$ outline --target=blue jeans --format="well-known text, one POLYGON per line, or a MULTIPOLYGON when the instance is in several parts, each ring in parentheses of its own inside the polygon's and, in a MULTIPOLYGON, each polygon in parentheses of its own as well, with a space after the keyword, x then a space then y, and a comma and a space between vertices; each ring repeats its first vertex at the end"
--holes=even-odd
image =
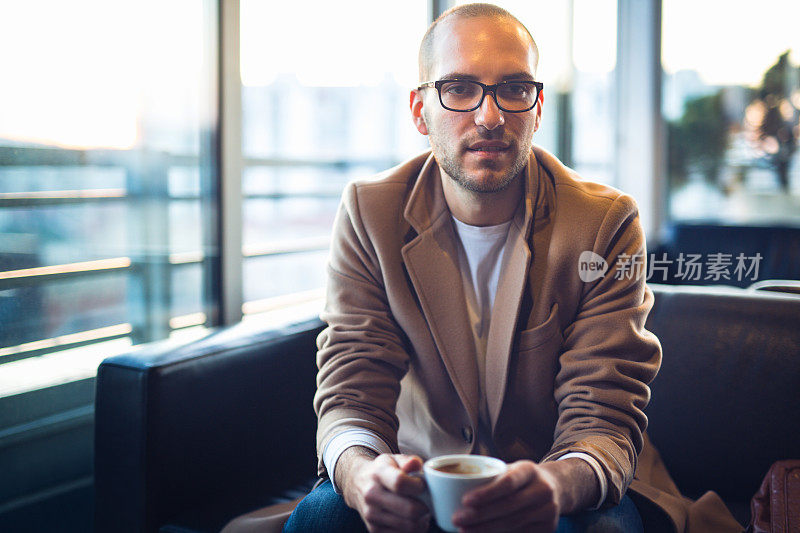
MULTIPOLYGON (((335 492, 330 481, 326 480, 303 499, 291 515, 283 529, 284 533, 340 533, 365 532, 366 528, 358 513, 346 505, 342 497, 335 492)), ((642 522, 638 511, 632 500, 626 495, 616 507, 561 517, 556 533, 638 533, 643 532, 642 522)), ((431 532, 441 532, 432 519, 431 532)))

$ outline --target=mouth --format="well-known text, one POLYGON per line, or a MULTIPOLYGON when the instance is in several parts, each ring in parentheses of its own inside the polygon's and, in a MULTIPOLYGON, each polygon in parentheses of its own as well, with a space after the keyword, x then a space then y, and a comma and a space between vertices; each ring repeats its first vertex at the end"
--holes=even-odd
POLYGON ((490 157, 496 157, 510 150, 510 144, 499 141, 479 141, 468 146, 467 151, 479 156, 490 157))

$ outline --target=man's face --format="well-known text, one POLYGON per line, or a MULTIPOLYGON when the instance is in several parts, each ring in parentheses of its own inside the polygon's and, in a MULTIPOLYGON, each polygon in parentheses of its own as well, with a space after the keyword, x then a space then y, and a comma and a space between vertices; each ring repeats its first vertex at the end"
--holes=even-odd
MULTIPOLYGON (((444 109, 440 104, 436 89, 430 88, 412 94, 412 114, 420 132, 428 135, 433 154, 441 168, 464 189, 477 192, 495 192, 505 189, 521 171, 527 163, 534 133, 538 127, 541 115, 541 96, 534 109, 521 113, 511 113, 500 110, 491 95, 487 94, 479 108, 469 112, 455 112, 444 109)), ((433 49, 430 77, 427 81, 454 78, 471 78, 486 84, 494 84, 507 79, 534 79, 537 58, 525 31, 511 20, 485 17, 459 19, 454 17, 438 26, 433 49)))

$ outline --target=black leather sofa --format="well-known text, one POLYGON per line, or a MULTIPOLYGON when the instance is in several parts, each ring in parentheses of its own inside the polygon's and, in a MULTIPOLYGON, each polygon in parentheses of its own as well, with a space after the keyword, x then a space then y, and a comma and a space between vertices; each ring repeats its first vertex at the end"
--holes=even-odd
MULTIPOLYGON (((97 532, 217 532, 233 517, 275 502, 298 498, 314 480, 316 462, 314 446, 315 417, 312 408, 315 379, 315 338, 324 325, 316 319, 277 330, 268 330, 246 323, 219 330, 200 340, 181 345, 159 343, 130 354, 107 359, 100 366, 97 379, 95 452, 96 526, 97 532)), ((717 491, 744 526, 749 519, 749 502, 770 465, 778 459, 800 458, 800 297, 732 288, 653 286, 657 301, 646 324, 661 340, 664 351, 662 370, 652 385, 649 433, 682 492, 695 497, 707 490, 717 491)))

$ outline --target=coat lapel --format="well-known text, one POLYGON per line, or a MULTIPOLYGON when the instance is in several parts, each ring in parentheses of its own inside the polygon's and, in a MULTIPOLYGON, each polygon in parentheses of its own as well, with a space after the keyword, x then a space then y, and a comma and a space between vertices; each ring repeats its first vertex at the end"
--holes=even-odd
POLYGON ((469 323, 466 300, 464 295, 458 257, 457 238, 441 186, 439 171, 433 157, 429 157, 422 169, 409 197, 404 216, 418 234, 402 248, 403 259, 438 350, 449 375, 460 398, 473 422, 477 422, 479 390, 475 346, 469 323))
POLYGON ((505 394, 508 378, 508 365, 519 314, 527 281, 532 255, 528 240, 538 198, 539 182, 539 166, 532 152, 527 167, 525 200, 520 206, 509 229, 500 277, 492 313, 487 345, 485 378, 486 382, 486 397, 492 430, 496 427, 505 394))

